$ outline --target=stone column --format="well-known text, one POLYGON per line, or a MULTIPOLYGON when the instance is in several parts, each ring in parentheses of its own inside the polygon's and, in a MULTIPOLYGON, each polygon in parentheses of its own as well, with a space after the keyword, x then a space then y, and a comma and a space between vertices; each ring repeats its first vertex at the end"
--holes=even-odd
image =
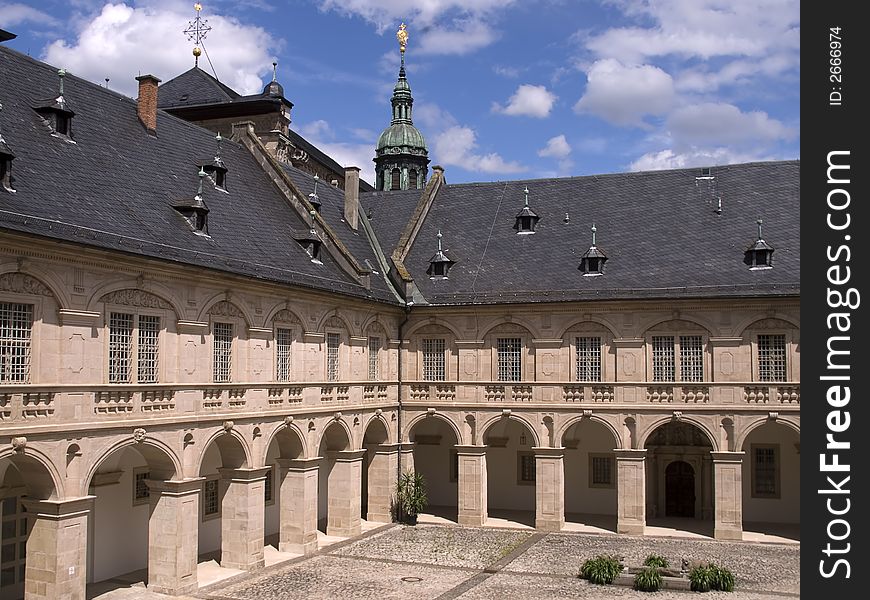
POLYGON ((562 529, 565 520, 564 501, 564 448, 540 447, 534 447, 535 459, 536 503, 535 528, 542 531, 558 531, 562 529))
POLYGON ((145 480, 148 486, 150 507, 148 545, 148 591, 170 595, 180 595, 194 592, 199 587, 197 578, 199 506, 203 478, 180 481, 145 480))
POLYGON ((614 453, 616 457, 617 469, 617 533, 621 533, 633 535, 643 535, 645 527, 645 497, 646 493, 645 470, 645 464, 646 450, 633 450, 615 449, 614 453))
POLYGON ((279 497, 279 521, 280 525, 279 540, 279 551, 308 555, 316 552, 318 548, 317 535, 319 465, 322 461, 321 457, 311 459, 278 459, 280 492, 279 497))
POLYGON ((486 446, 473 446, 457 445, 458 461, 458 520, 460 525, 475 526, 482 526, 487 518, 487 483, 486 446))
POLYGON ((221 506, 221 567, 245 570, 253 570, 264 567, 264 529, 265 475, 269 468, 247 469, 231 469, 223 468, 219 470, 223 495, 221 506))
POLYGON ((372 454, 368 474, 368 505, 367 520, 376 522, 387 523, 392 522, 391 505, 398 476, 399 445, 394 443, 389 445, 372 445, 367 451, 372 454))
POLYGON ((327 457, 334 463, 328 479, 328 505, 327 536, 351 537, 361 534, 361 477, 365 450, 329 452, 327 457))
POLYGON ((85 600, 87 570, 86 566, 88 531, 88 515, 92 511, 94 495, 66 501, 44 501, 23 499, 22 502, 32 523, 26 546, 26 558, 24 596, 25 600, 85 600))
POLYGON ((410 471, 415 471, 414 452, 415 442, 405 442, 401 444, 400 454, 401 458, 401 469, 402 473, 410 471))
POLYGON ((745 452, 710 452, 713 461, 714 495, 714 535, 715 539, 734 540, 743 540, 742 523, 742 462, 745 452))

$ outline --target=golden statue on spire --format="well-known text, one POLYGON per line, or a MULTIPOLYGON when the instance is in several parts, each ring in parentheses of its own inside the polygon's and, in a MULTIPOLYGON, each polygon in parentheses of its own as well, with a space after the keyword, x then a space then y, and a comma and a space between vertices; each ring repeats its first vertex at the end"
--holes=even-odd
POLYGON ((400 46, 400 50, 403 54, 406 50, 407 42, 409 36, 407 32, 405 23, 404 22, 400 25, 396 35, 396 37, 399 42, 400 46))

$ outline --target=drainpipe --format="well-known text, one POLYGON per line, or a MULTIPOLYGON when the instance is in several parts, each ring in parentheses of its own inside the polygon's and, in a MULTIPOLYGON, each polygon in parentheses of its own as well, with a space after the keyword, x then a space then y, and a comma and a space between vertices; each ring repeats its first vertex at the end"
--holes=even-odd
POLYGON ((402 473, 403 428, 402 423, 402 414, 403 408, 402 401, 403 375, 402 342, 404 338, 404 329, 410 317, 411 306, 413 305, 413 301, 408 301, 405 306, 405 316, 398 329, 398 335, 400 344, 398 351, 398 377, 397 386, 398 398, 397 433, 398 437, 397 470, 397 485, 400 480, 402 473))

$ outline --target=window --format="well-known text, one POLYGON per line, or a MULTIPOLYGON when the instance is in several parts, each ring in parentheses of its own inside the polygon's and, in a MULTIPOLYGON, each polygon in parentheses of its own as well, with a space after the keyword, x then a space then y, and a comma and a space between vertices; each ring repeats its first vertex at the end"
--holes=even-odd
POLYGON ((336 333, 327 333, 327 381, 338 381, 339 377, 339 360, 340 334, 336 333))
POLYGON ((28 304, 0 302, 0 382, 9 383, 28 383, 30 379, 31 353, 31 336, 33 321, 33 305, 28 304))
POLYGON ((778 445, 752 445, 751 449, 752 455, 752 483, 753 497, 768 498, 779 498, 779 478, 778 445))
POLYGON ((703 370, 703 346, 701 335, 679 336, 680 354, 680 381, 695 382, 703 381, 704 377, 703 370))
POLYGON ((674 338, 671 336, 653 336, 652 340, 653 350, 653 381, 675 381, 674 338))
POLYGON ((518 452, 518 478, 517 483, 520 485, 530 485, 535 483, 536 478, 535 457, 533 453, 527 452, 518 452))
POLYGON ((614 485, 614 460, 612 456, 604 454, 589 454, 589 487, 594 488, 612 488, 614 485))
POLYGON ((284 328, 278 328, 276 332, 276 381, 286 382, 291 380, 291 352, 292 330, 284 328))
POLYGON ((375 381, 379 379, 379 355, 381 344, 381 337, 368 337, 368 376, 369 380, 375 381))
POLYGON ((667 382, 676 381, 696 382, 704 380, 703 337, 699 335, 682 335, 677 337, 671 336, 652 336, 653 356, 653 381, 667 382), (679 379, 677 379, 677 365, 679 369, 679 379))
POLYGON ((575 337, 576 355, 576 381, 601 381, 601 347, 602 345, 600 337, 575 337))
POLYGON ((140 383, 156 383, 159 379, 159 345, 160 317, 151 315, 139 315, 111 312, 109 319, 109 357, 108 367, 109 383, 132 383, 134 371, 136 375, 136 381, 140 383))
POLYGON ((409 172, 409 189, 417 189, 418 184, 417 179, 417 171, 412 168, 409 172))
POLYGON ((70 123, 70 119, 68 115, 58 112, 56 115, 55 125, 55 129, 56 133, 63 135, 69 136, 70 123))
POLYGON ((401 186, 401 171, 397 168, 392 170, 391 181, 391 190, 399 190, 401 186))
POLYGON ((12 178, 11 174, 12 170, 12 163, 13 157, 9 154, 5 154, 0 151, 0 188, 4 188, 9 191, 14 191, 12 184, 12 178))
POLYGON ((457 450, 450 450, 450 465, 449 482, 458 482, 459 474, 459 456, 457 450))
POLYGON ((213 517, 220 514, 219 481, 218 477, 212 477, 203 482, 202 509, 203 518, 213 517))
POLYGON ((138 336, 138 383, 158 383, 159 334, 160 328, 160 317, 151 315, 139 315, 138 320, 139 331, 138 336))
POLYGON ((423 379, 429 381, 442 381, 446 379, 445 366, 446 366, 445 355, 445 341, 442 337, 432 339, 423 339, 422 343, 423 349, 423 379))
POLYGON ((213 377, 215 383, 228 382, 232 381, 232 354, 233 332, 233 324, 216 322, 213 326, 213 377))
POLYGON ((268 505, 274 504, 275 501, 274 496, 274 467, 270 465, 265 474, 264 489, 265 504, 268 505))
MULTIPOLYGON (((2 544, 0 548, 0 558, 2 558, 2 567, 0 567, 0 588, 7 588, 11 586, 23 584, 25 580, 26 546, 28 538, 28 522, 26 510, 20 500, 21 496, 11 496, 0 500, 0 506, 3 510, 0 514, 0 525, 2 544)), ((4 590, 0 597, 21 597, 13 592, 9 594, 4 590)))
POLYGON ((113 313, 109 316, 109 383, 130 383, 132 379, 133 349, 133 323, 134 315, 125 313, 113 313))
POLYGON ((521 381, 522 377, 522 340, 519 338, 497 338, 497 379, 500 381, 521 381))
POLYGON ((784 334, 765 334, 758 336, 758 368, 760 381, 786 381, 786 342, 784 334))
POLYGON ((146 480, 150 478, 150 472, 142 469, 137 469, 134 471, 133 486, 133 505, 147 504, 150 497, 150 491, 147 485, 146 480))

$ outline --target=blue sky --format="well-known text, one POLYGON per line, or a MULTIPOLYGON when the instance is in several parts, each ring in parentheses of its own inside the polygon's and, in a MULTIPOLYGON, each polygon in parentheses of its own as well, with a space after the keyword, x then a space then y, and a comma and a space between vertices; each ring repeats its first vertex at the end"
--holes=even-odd
MULTIPOLYGON (((271 77, 271 61, 278 60, 278 78, 294 105, 292 126, 342 163, 359 165, 371 181, 373 149, 378 133, 389 124, 389 99, 400 61, 394 33, 400 21, 409 24, 408 75, 415 99, 414 120, 427 139, 433 164, 444 165, 448 182, 476 181, 592 174, 799 157, 799 1, 786 0, 203 0, 203 16, 213 28, 204 44, 219 79, 242 93, 258 92, 271 77)), ((192 45, 181 32, 194 16, 193 0, 43 0, 39 3, 0 1, 0 26, 19 35, 7 45, 87 78, 134 97, 137 74, 151 72, 165 81, 193 66, 192 45)), ((211 73, 207 59, 200 65, 211 73)))

